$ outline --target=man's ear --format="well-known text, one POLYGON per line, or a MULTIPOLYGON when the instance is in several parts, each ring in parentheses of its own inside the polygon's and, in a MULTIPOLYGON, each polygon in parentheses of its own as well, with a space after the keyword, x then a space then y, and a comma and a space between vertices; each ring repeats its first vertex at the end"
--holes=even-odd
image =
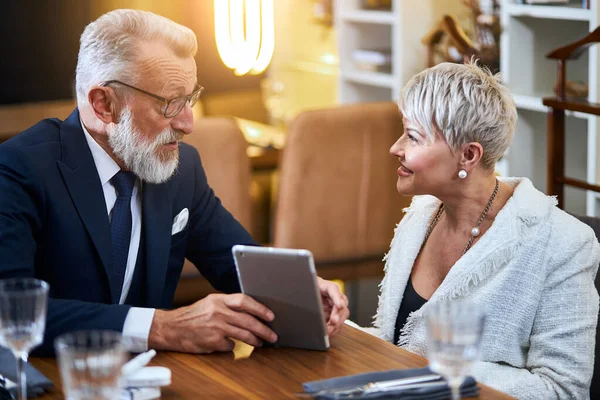
POLYGON ((88 94, 88 101, 97 118, 106 124, 118 122, 118 106, 115 92, 110 87, 100 86, 96 86, 91 89, 88 94))
POLYGON ((477 142, 471 142, 464 145, 462 150, 461 155, 460 163, 461 169, 465 169, 467 172, 471 172, 479 163, 483 155, 483 148, 481 144, 477 142))

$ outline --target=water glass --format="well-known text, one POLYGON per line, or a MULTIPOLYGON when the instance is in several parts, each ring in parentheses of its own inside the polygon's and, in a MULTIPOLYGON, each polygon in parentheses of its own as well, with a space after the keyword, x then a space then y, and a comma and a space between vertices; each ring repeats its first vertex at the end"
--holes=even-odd
POLYGON ((426 317, 428 336, 429 341, 427 355, 431 369, 441 375, 447 380, 452 392, 452 400, 460 399, 460 386, 465 378, 470 372, 472 364, 477 359, 484 322, 484 317, 480 309, 470 302, 462 301, 448 301, 431 305, 426 317))
POLYGON ((121 334, 113 331, 80 331, 61 335, 55 341, 55 347, 58 358, 64 393, 67 400, 111 400, 118 399, 122 388, 121 369, 126 359, 126 355, 121 334))
POLYGON ((43 281, 31 278, 13 278, 0 281, 0 345, 9 348, 16 358, 18 383, 17 391, 19 400, 27 400, 25 373, 22 366, 27 362, 30 350, 42 343, 45 329, 49 285, 43 281))

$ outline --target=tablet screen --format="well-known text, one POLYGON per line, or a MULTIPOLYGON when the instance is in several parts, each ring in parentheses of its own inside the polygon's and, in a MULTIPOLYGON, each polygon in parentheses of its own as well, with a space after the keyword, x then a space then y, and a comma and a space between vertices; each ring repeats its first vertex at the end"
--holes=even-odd
POLYGON ((329 349, 329 344, 313 259, 311 253, 307 250, 286 249, 237 245, 232 248, 242 292, 250 296, 273 311, 275 319, 268 324, 278 336, 277 346, 325 350, 329 349))

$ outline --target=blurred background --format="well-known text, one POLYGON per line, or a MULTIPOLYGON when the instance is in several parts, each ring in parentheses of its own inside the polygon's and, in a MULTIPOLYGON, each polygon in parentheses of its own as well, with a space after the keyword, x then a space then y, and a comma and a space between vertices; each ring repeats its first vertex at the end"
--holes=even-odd
MULTIPOLYGON (((365 147, 364 131, 355 149, 333 144, 336 127, 349 134, 353 128, 342 123, 362 112, 367 120, 380 112, 366 104, 396 101, 404 84, 416 73, 441 61, 461 62, 474 56, 494 72, 499 72, 512 91, 519 110, 519 121, 513 145, 498 165, 498 175, 528 176, 540 190, 545 190, 547 177, 546 136, 546 110, 541 98, 555 94, 556 62, 545 57, 548 52, 586 35, 599 25, 599 0, 247 0, 22 0, 0 2, 0 143, 46 117, 67 117, 74 107, 74 76, 80 35, 86 25, 108 11, 119 8, 147 9, 193 29, 198 39, 198 82, 206 89, 195 110, 198 120, 226 117, 243 134, 245 155, 241 165, 250 172, 248 185, 217 175, 223 166, 238 162, 227 156, 233 142, 220 143, 216 148, 217 158, 203 153, 204 135, 194 143, 199 149, 212 185, 227 207, 234 207, 231 188, 240 187, 248 194, 246 226, 260 243, 309 248, 315 255, 320 273, 339 282, 351 299, 352 318, 366 326, 376 310, 378 285, 383 275, 383 258, 403 209, 410 201, 393 193, 395 178, 394 160, 390 160, 390 177, 378 180, 363 169, 357 169, 357 175, 336 173, 334 180, 361 181, 363 186, 346 195, 333 182, 327 186, 339 195, 338 204, 325 202, 331 195, 316 189, 292 194, 280 193, 303 187, 303 176, 312 176, 310 165, 322 165, 312 159, 292 173, 292 160, 307 156, 292 156, 290 136, 301 130, 323 131, 309 139, 316 158, 319 149, 329 151, 329 157, 337 151, 370 153, 368 160, 347 157, 339 163, 377 165, 375 160, 388 158, 387 149, 401 133, 399 125, 387 125, 398 130, 383 138, 381 147, 365 147), (243 60, 241 48, 252 34, 260 36, 260 46, 243 60), (355 197, 359 199, 351 217, 341 215, 340 204, 355 197), (319 120, 314 124, 295 122, 304 113, 319 120), (348 111, 330 128, 323 128, 328 121, 335 121, 337 109, 348 111), (301 215, 309 230, 300 230, 300 223, 285 213, 301 215), (353 244, 336 228, 346 233, 356 231, 353 244), (256 18, 249 18, 251 7, 261 8, 256 18), (296 237, 318 236, 318 244, 296 237), (384 216, 374 214, 383 203, 387 208, 384 216), (377 192, 389 184, 392 193, 377 192), (352 221, 356 216, 357 222, 350 226, 338 221, 352 221), (286 202, 291 207, 278 207, 283 198, 286 202), (303 215, 316 215, 314 223, 303 215), (344 250, 347 245, 364 251, 344 250), (338 220, 328 225, 330 215, 338 220), (322 110, 324 114, 313 114, 311 110, 322 110), (236 43, 235 31, 242 35, 236 43)), ((598 118, 576 112, 567 114, 566 171, 574 177, 593 183, 598 182, 598 118)), ((596 102, 600 90, 598 50, 594 48, 568 65, 568 94, 596 102)), ((580 214, 600 214, 598 194, 582 189, 567 189, 565 209, 580 214)), ((189 278, 188 286, 180 290, 182 304, 206 293, 198 287, 198 277, 184 272, 182 278, 189 278)), ((375 138, 374 131, 384 129, 368 123, 363 129, 375 138)), ((316 174, 326 176, 325 170, 334 168, 324 164, 316 174)), ((220 125, 208 125, 208 130, 218 130, 220 125)))

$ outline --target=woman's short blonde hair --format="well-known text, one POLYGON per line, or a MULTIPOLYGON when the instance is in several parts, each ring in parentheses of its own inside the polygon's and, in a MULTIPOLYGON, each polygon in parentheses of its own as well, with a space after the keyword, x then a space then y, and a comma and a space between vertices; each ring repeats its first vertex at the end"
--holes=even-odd
POLYGON ((197 43, 195 34, 188 28, 156 14, 147 11, 124 9, 119 9, 107 13, 87 25, 80 39, 80 46, 76 71, 76 90, 79 106, 88 105, 87 95, 90 88, 107 80, 121 80, 127 83, 135 85, 140 78, 137 74, 136 62, 139 53, 137 46, 142 42, 154 43, 160 42, 168 46, 178 57, 193 57, 197 50, 197 43))
POLYGON ((432 139, 437 135, 443 137, 453 151, 457 151, 466 143, 477 142, 482 145, 484 152, 480 165, 487 170, 492 170, 497 162, 503 155, 511 143, 517 119, 517 113, 514 101, 508 89, 501 83, 499 75, 493 75, 489 70, 479 67, 476 61, 464 64, 443 63, 427 69, 416 75, 406 84, 400 96, 399 108, 405 118, 421 126, 432 139))

